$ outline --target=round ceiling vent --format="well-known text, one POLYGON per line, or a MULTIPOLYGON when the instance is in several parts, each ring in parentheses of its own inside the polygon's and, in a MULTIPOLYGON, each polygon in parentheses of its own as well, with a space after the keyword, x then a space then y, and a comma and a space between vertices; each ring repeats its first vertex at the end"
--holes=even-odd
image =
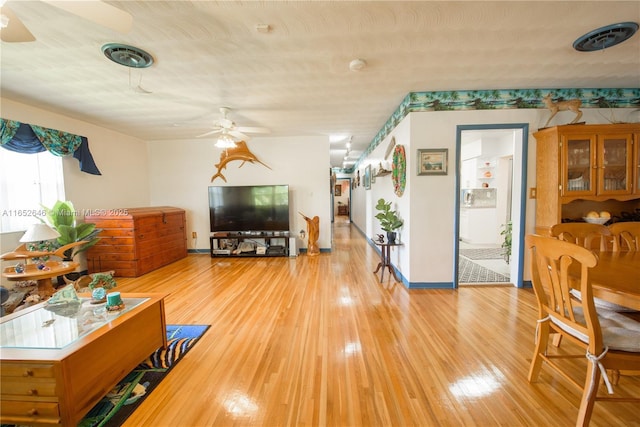
POLYGON ((619 44, 633 36, 639 28, 638 24, 633 22, 625 22, 610 25, 594 30, 578 38, 573 44, 574 49, 585 52, 599 51, 619 44))
POLYGON ((102 46, 102 51, 107 58, 121 65, 134 68, 146 68, 151 66, 154 61, 152 56, 143 50, 135 47, 117 43, 109 43, 102 46))

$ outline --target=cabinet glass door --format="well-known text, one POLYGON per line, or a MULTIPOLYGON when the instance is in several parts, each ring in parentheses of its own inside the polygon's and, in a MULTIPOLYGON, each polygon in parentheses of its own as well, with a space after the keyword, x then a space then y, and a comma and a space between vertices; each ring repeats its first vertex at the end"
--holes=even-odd
POLYGON ((595 194, 594 180, 595 178, 594 167, 595 155, 594 157, 595 142, 594 138, 589 136, 579 137, 569 136, 563 142, 563 148, 564 160, 562 163, 562 195, 569 196, 586 195, 595 194))
POLYGON ((631 136, 621 135, 612 135, 610 136, 600 136, 598 143, 598 185, 597 194, 631 194, 632 172, 632 151, 631 136))

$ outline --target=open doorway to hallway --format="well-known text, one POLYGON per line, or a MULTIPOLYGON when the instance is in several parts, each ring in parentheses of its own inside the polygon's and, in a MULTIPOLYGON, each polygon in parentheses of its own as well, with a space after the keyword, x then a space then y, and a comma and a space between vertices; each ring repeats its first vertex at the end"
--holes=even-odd
POLYGON ((337 218, 345 219, 350 223, 351 205, 350 201, 351 197, 351 178, 339 178, 335 181, 333 206, 334 220, 339 219, 337 218))
POLYGON ((519 235, 524 224, 521 218, 523 199, 523 170, 527 164, 522 160, 526 157, 522 125, 512 126, 504 125, 493 128, 489 126, 459 130, 458 152, 457 187, 459 198, 457 205, 456 266, 456 285, 501 284, 514 284, 522 286, 521 256, 514 256, 512 243, 514 233, 519 235))

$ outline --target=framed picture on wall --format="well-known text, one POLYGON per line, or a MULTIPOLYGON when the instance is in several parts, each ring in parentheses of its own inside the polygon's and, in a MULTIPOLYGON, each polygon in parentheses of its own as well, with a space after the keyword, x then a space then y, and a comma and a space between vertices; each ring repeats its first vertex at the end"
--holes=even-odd
POLYGON ((334 190, 334 195, 337 196, 341 196, 341 185, 335 185, 334 190))
POLYGON ((364 177, 364 186, 366 190, 369 190, 371 187, 371 165, 367 165, 365 168, 364 177))
POLYGON ((417 169, 419 175, 447 175, 448 155, 448 149, 417 149, 418 166, 417 169))

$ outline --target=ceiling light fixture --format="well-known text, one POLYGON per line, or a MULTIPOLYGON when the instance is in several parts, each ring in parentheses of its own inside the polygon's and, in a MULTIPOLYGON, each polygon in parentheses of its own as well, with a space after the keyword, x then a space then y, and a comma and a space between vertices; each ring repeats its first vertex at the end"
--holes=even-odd
POLYGON ((340 142, 344 140, 348 137, 348 135, 340 134, 331 134, 329 137, 330 142, 333 143, 340 142))
POLYGON ((633 22, 623 22, 602 27, 592 31, 578 38, 573 44, 574 49, 578 51, 585 52, 600 51, 619 44, 633 36, 637 31, 639 27, 637 23, 633 22))
POLYGON ((365 60, 357 58, 358 59, 353 59, 349 64, 349 68, 350 70, 355 72, 360 71, 365 68, 367 64, 365 60))
POLYGON ((235 148, 236 144, 233 138, 225 132, 223 132, 218 138, 215 144, 216 147, 228 149, 229 148, 235 148))
POLYGON ((256 27, 256 31, 260 33, 267 33, 271 32, 272 28, 269 24, 257 24, 256 27))

